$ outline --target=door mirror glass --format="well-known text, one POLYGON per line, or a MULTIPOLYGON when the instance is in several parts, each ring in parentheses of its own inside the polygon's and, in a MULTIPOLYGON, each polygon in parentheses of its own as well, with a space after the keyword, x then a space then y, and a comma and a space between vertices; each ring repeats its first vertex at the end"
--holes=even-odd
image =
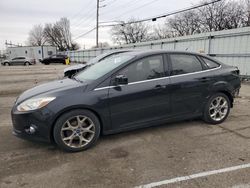
POLYGON ((117 75, 115 78, 115 85, 127 85, 128 83, 128 78, 126 76, 122 75, 117 75))

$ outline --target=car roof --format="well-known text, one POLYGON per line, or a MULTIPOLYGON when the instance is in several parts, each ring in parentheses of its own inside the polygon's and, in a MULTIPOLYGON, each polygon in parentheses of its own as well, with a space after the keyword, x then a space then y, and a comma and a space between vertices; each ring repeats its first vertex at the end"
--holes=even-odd
POLYGON ((27 58, 23 56, 18 56, 11 59, 18 58, 27 58))
POLYGON ((139 57, 139 58, 142 57, 146 56, 155 55, 163 53, 176 53, 191 55, 195 55, 204 57, 216 62, 217 63, 222 64, 220 65, 224 65, 225 64, 220 61, 216 59, 215 58, 203 53, 194 52, 188 51, 169 50, 131 50, 133 51, 126 52, 123 54, 127 54, 139 57))
POLYGON ((124 53, 129 54, 139 56, 151 55, 163 53, 179 53, 186 54, 195 55, 208 56, 205 54, 195 52, 185 51, 169 50, 132 50, 124 53))

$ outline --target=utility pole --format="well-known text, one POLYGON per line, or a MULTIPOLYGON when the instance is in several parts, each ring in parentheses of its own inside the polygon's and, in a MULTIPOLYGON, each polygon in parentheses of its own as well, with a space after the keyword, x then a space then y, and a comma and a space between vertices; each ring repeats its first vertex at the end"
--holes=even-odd
POLYGON ((98 39, 99 36, 99 32, 98 34, 99 30, 99 7, 100 9, 99 4, 100 0, 97 0, 97 5, 96 20, 96 48, 98 48, 99 38, 98 39))

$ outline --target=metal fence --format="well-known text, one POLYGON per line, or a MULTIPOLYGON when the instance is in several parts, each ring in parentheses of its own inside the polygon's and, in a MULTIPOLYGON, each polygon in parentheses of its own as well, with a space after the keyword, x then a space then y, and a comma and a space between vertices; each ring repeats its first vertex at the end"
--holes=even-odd
POLYGON ((72 51, 66 51, 67 55, 70 57, 71 61, 80 62, 85 62, 101 54, 119 49, 154 49, 177 50, 190 51, 204 53, 214 57, 224 63, 231 65, 238 66, 240 70, 242 75, 250 75, 250 27, 245 27, 243 28, 233 29, 229 30, 205 33, 194 35, 153 41, 137 43, 133 44, 117 46, 105 48, 90 49, 86 50, 72 51))

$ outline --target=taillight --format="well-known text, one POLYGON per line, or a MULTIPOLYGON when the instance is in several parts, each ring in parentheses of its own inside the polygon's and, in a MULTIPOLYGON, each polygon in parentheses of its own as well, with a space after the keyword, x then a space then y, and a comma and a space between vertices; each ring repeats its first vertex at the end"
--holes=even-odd
POLYGON ((240 75, 240 71, 237 66, 236 68, 235 66, 236 69, 232 71, 232 73, 238 75, 239 76, 240 75))
POLYGON ((236 70, 237 75, 240 75, 240 70, 236 70))

